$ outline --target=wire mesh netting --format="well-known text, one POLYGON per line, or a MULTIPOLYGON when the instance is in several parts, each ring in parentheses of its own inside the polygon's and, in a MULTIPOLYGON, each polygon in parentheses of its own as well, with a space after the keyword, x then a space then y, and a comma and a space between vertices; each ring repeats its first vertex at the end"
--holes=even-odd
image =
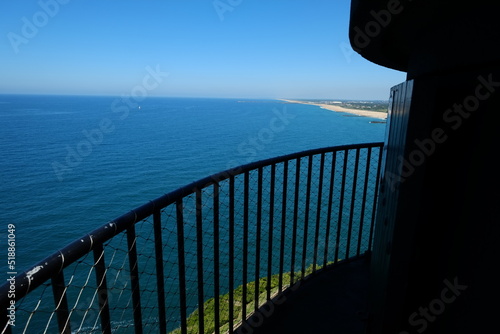
POLYGON ((57 333, 64 329, 68 333, 96 333, 100 332, 133 333, 139 325, 145 333, 222 333, 231 332, 261 306, 286 289, 315 271, 344 259, 361 255, 371 247, 381 151, 380 143, 362 147, 326 150, 316 154, 306 154, 229 174, 172 200, 170 205, 153 210, 148 217, 130 226, 65 268, 62 288, 58 294, 49 279, 16 303, 16 326, 8 329, 18 333, 57 333))

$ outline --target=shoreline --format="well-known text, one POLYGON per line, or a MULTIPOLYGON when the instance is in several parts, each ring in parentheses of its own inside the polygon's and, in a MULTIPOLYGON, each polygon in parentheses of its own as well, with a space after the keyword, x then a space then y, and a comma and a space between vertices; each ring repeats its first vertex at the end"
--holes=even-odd
POLYGON ((386 120, 387 118, 387 113, 381 112, 363 110, 346 108, 343 107, 326 104, 315 103, 304 101, 291 100, 285 99, 278 99, 278 100, 290 103, 304 104, 318 106, 324 109, 336 112, 348 113, 353 114, 359 116, 368 117, 386 120))

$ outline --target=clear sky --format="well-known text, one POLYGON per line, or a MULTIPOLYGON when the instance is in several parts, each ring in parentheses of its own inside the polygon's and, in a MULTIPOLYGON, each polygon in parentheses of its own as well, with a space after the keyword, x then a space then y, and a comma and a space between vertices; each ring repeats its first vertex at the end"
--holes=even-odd
POLYGON ((111 95, 129 94, 135 87, 142 84, 150 71, 158 71, 162 73, 157 85, 149 77, 147 94, 153 96, 192 97, 371 99, 389 99, 389 88, 405 80, 405 73, 383 68, 367 61, 350 49, 348 35, 350 0, 20 0, 0 2, 0 93, 111 95))

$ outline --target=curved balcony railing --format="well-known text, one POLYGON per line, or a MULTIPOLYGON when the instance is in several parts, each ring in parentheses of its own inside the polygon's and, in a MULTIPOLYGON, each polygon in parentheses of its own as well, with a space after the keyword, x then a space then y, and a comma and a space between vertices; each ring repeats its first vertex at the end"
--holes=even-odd
POLYGON ((371 249, 382 149, 382 142, 317 149, 252 163, 205 178, 154 200, 102 226, 41 261, 0 288, 0 304, 3 311, 1 332, 38 333, 144 333, 234 333, 261 306, 279 298, 285 291, 311 274, 344 260, 357 257, 371 249))

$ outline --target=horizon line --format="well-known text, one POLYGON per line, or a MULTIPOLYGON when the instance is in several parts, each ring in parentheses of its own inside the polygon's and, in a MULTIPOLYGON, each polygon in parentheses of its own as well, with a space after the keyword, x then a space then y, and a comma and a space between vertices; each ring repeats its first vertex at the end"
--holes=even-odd
MULTIPOLYGON (((279 101, 286 100, 309 101, 377 101, 381 101, 388 102, 390 99, 380 99, 346 98, 308 98, 300 97, 302 98, 280 97, 225 97, 203 96, 176 96, 154 95, 144 97, 144 99, 151 98, 174 98, 197 99, 216 99, 239 100, 275 100, 279 101)), ((122 95, 106 94, 85 94, 63 93, 4 93, 0 92, 0 96, 14 95, 25 96, 46 96, 89 97, 122 97, 122 95)))

